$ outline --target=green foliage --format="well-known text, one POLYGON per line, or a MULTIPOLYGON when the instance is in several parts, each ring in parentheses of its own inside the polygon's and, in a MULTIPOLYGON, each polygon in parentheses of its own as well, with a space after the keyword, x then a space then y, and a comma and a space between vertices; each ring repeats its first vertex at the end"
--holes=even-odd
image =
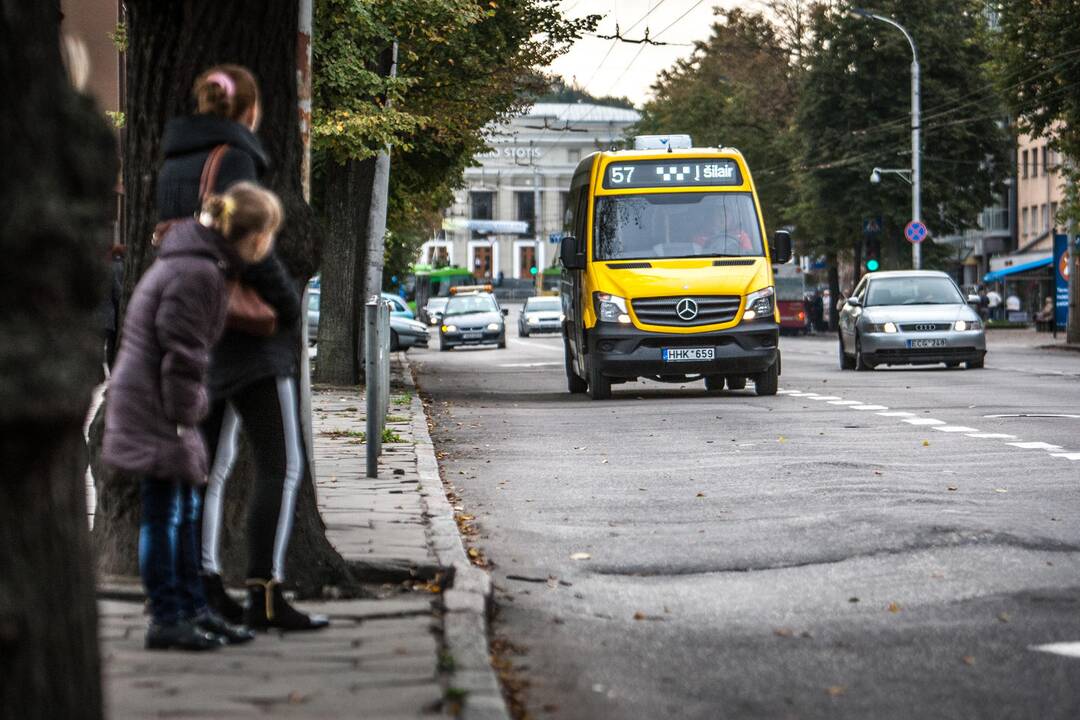
POLYGON ((127 25, 122 22, 117 24, 112 32, 107 33, 108 37, 112 42, 118 53, 126 53, 129 44, 128 40, 127 25))
POLYGON ((697 146, 736 147, 746 158, 760 193, 767 226, 773 228, 790 221, 790 200, 793 192, 789 169, 792 145, 791 124, 796 95, 794 72, 776 27, 760 13, 748 13, 737 9, 719 12, 708 40, 696 43, 693 54, 661 74, 653 87, 654 99, 644 105, 642 119, 629 133, 689 133, 697 146))
POLYGON ((1049 136, 1053 148, 1071 161, 1064 166, 1066 201, 1058 213, 1061 219, 1080 223, 1080 169, 1076 166, 1080 155, 1080 70, 1080 3, 1075 0, 1046 0, 1034 3, 1029 0, 1005 0, 994 4, 1000 15, 1000 39, 996 46, 999 84, 1012 115, 1017 117, 1017 129, 1034 137, 1049 136))
POLYGON ((105 111, 106 118, 107 116, 115 129, 122 129, 126 124, 126 116, 124 112, 120 111, 105 111))
MULTIPOLYGON (((818 5, 812 9, 795 125, 800 142, 796 169, 799 194, 798 221, 803 239, 819 250, 849 251, 861 241, 862 218, 882 215, 884 235, 898 256, 904 255, 899 231, 910 218, 910 186, 890 176, 876 186, 867 181, 872 167, 910 167, 910 48, 901 33, 878 22, 849 16, 841 9, 818 5)), ((897 20, 909 30, 918 46, 922 68, 923 156, 922 219, 937 236, 970 228, 981 208, 991 203, 994 191, 1009 171, 1009 138, 1000 121, 1005 111, 990 82, 986 4, 975 0, 941 0, 933 3, 881 0, 874 10, 897 20)), ((937 257, 930 243, 923 244, 929 258, 937 257)))

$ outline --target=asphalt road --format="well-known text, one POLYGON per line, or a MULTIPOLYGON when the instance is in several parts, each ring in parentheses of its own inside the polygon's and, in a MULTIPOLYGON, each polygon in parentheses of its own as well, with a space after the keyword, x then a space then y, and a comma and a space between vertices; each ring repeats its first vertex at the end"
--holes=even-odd
POLYGON ((784 338, 781 395, 761 399, 748 390, 706 395, 702 383, 668 386, 652 383, 617 385, 611 402, 596 402, 566 393, 559 338, 516 339, 512 330, 507 350, 413 351, 422 389, 431 395, 441 466, 481 533, 473 540, 491 562, 498 590, 496 631, 522 652, 512 658, 532 718, 1078 718, 1080 711, 1080 354, 1024 347, 1007 337, 991 339, 986 370, 886 369, 863 373, 837 370, 835 338, 784 338), (1060 654, 1034 648, 1053 643, 1075 643, 1060 654))

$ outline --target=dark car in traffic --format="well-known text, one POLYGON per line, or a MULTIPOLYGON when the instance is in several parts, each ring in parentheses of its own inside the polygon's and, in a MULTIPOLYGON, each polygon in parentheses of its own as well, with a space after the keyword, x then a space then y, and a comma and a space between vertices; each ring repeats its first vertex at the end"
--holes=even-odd
POLYGON ((448 301, 443 314, 440 329, 440 351, 446 351, 458 346, 467 345, 495 344, 500 348, 506 348, 505 318, 509 311, 500 308, 496 299, 490 292, 476 291, 456 292, 448 301))

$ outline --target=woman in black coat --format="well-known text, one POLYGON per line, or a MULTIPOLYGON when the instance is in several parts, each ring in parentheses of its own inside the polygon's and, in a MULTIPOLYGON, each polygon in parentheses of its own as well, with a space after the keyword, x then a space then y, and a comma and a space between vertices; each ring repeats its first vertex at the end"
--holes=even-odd
MULTIPOLYGON (((211 410, 201 429, 212 459, 204 506, 202 534, 202 562, 207 596, 212 607, 230 622, 245 622, 251 626, 299 630, 325 627, 327 619, 302 613, 287 603, 279 587, 284 580, 284 559, 291 532, 296 497, 305 462, 295 377, 298 368, 300 301, 298 289, 278 259, 272 255, 263 262, 247 267, 239 277, 277 311, 277 331, 266 338, 228 329, 213 350, 209 374, 211 410), (246 611, 225 593, 218 554, 225 483, 233 467, 241 425, 253 446, 258 473, 251 496, 247 527, 249 603, 246 611)), ((197 112, 191 116, 175 118, 167 124, 164 140, 165 160, 158 179, 158 207, 160 220, 189 217, 198 209, 201 180, 210 152, 225 144, 212 192, 221 192, 237 181, 257 181, 269 166, 266 154, 254 132, 261 118, 258 88, 252 73, 237 65, 218 65, 201 74, 193 86, 197 112)))

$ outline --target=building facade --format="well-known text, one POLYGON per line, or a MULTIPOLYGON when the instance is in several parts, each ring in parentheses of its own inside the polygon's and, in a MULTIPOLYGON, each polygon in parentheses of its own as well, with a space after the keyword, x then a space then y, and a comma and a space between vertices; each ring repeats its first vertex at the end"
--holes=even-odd
POLYGON ((477 166, 465 170, 465 187, 455 193, 454 204, 445 210, 442 230, 422 247, 419 262, 437 266, 456 265, 468 268, 479 281, 492 281, 505 287, 532 287, 534 274, 554 265, 567 207, 568 190, 573 173, 580 160, 592 152, 619 144, 624 138, 626 130, 640 118, 637 110, 582 103, 570 104, 539 103, 508 123, 491 128, 488 134, 488 151, 475 158, 477 166))

